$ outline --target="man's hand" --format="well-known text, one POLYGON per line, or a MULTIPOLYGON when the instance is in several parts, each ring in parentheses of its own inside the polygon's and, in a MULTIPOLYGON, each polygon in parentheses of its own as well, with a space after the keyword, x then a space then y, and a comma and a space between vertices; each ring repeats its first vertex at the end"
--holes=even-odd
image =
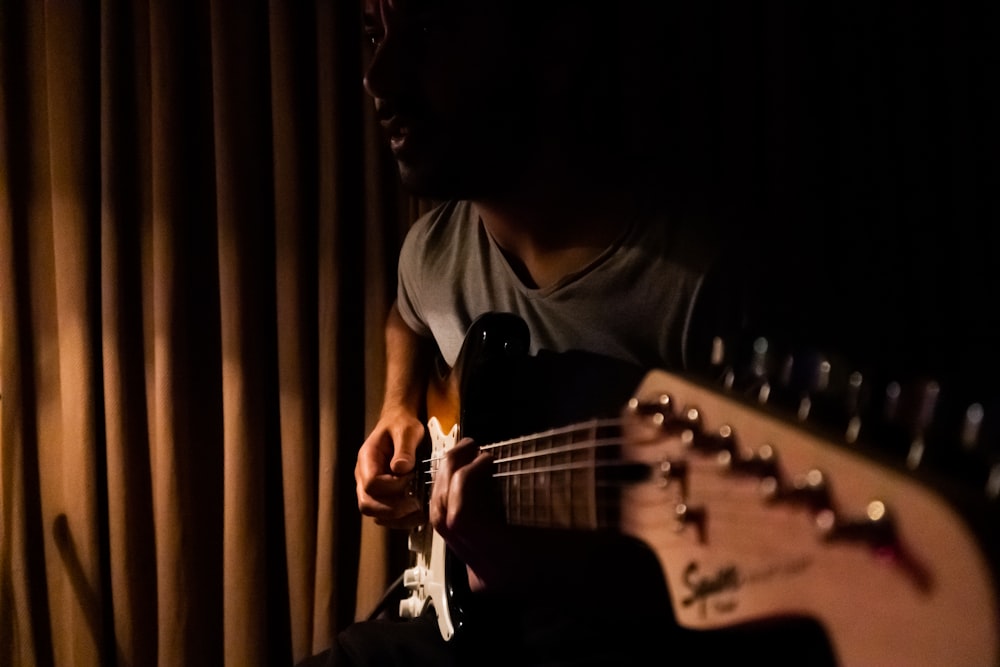
POLYGON ((377 524, 393 528, 410 528, 426 522, 426 513, 414 491, 416 483, 424 483, 424 479, 415 479, 416 451, 424 436, 425 428, 418 414, 427 385, 427 372, 434 350, 432 341, 418 335, 407 326, 394 303, 387 317, 385 332, 386 340, 386 390, 379 420, 359 450, 355 469, 356 491, 361 514, 373 517, 377 524))
POLYGON ((392 528, 410 528, 426 522, 424 510, 418 498, 414 494, 414 484, 425 480, 415 480, 416 450, 424 435, 424 425, 413 413, 404 409, 385 409, 372 431, 359 450, 355 471, 356 488, 359 510, 365 515, 373 517, 377 524, 392 528))
POLYGON ((482 451, 470 438, 463 438, 438 462, 428 509, 430 523, 461 561, 466 564, 470 587, 473 591, 486 590, 511 596, 562 595, 592 575, 594 564, 601 560, 606 539, 588 531, 553 530, 509 524, 506 519, 501 491, 493 476, 495 467, 492 455, 482 451))
POLYGON ((456 554, 468 567, 470 584, 473 590, 505 585, 513 573, 506 571, 512 566, 516 570, 520 561, 507 552, 513 548, 516 553, 523 553, 522 548, 510 539, 505 520, 502 503, 492 478, 493 466, 492 456, 480 450, 470 438, 464 438, 446 453, 436 469, 429 507, 430 523, 456 554))

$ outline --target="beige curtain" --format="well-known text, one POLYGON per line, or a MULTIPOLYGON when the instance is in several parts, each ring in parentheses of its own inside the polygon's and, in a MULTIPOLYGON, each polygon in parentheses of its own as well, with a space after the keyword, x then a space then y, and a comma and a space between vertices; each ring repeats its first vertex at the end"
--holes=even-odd
POLYGON ((0 666, 289 665, 327 646, 334 632, 370 609, 392 575, 386 534, 358 518, 353 487, 353 456, 376 412, 382 389, 382 321, 395 286, 394 263, 402 232, 413 214, 385 160, 361 85, 360 2, 327 1, 3 0, 0 9, 0 487, 0 666))

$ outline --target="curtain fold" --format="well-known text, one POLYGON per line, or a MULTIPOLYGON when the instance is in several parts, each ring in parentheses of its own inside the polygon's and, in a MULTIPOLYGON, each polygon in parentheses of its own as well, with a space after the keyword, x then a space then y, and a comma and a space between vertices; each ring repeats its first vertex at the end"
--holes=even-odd
POLYGON ((118 664, 156 664, 157 629, 156 548, 152 512, 150 416, 153 412, 146 386, 145 360, 147 356, 144 317, 149 305, 144 296, 144 270, 151 256, 148 240, 151 162, 148 115, 149 85, 141 85, 138 74, 149 69, 148 41, 139 37, 148 34, 148 11, 135 5, 103 3, 100 14, 100 126, 115 132, 100 132, 101 157, 100 162, 100 316, 107 482, 108 570, 107 580, 113 609, 108 646, 118 664), (125 62, 135 63, 131 68, 115 64, 125 62))
POLYGON ((0 665, 290 665, 322 649, 380 593, 389 576, 386 531, 362 524, 354 501, 353 456, 378 408, 383 373, 381 327, 395 286, 394 257, 409 214, 370 121, 361 83, 360 5, 327 1, 307 3, 108 0, 98 3, 9 1, 0 8, 0 409, 0 665))
POLYGON ((315 127, 317 123, 316 90, 295 83, 299 81, 316 81, 316 47, 312 41, 298 38, 314 20, 305 5, 275 1, 269 6, 270 84, 271 89, 275 233, 276 322, 300 322, 298 327, 278 326, 276 332, 278 363, 277 387, 279 403, 284 530, 300 539, 283 541, 288 578, 290 637, 294 655, 305 656, 313 650, 313 619, 314 585, 317 569, 317 459, 310 450, 294 443, 318 442, 318 383, 315 371, 319 356, 317 244, 318 237, 315 127))
POLYGON ((286 651, 278 644, 269 656, 269 645, 287 633, 267 633, 287 617, 287 601, 269 595, 266 573, 284 572, 284 550, 269 550, 269 545, 283 542, 281 515, 267 512, 270 505, 280 506, 281 496, 269 497, 273 489, 280 491, 280 455, 275 364, 276 311, 272 153, 261 146, 260 138, 270 136, 268 57, 259 45, 267 43, 267 6, 236 6, 216 1, 211 3, 212 107, 214 114, 216 209, 220 301, 228 306, 221 308, 221 353, 223 412, 223 563, 223 604, 225 665, 251 664, 262 655, 272 661, 286 651))

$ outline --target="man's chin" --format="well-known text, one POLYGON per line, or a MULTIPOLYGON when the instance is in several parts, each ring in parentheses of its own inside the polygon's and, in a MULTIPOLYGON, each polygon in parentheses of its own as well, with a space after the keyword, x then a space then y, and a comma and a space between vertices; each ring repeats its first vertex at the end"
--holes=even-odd
POLYGON ((473 200, 490 196, 504 189, 504 179, 497 174, 486 174, 470 168, 463 169, 433 169, 426 167, 418 168, 412 164, 397 160, 398 170, 402 185, 408 192, 419 197, 442 200, 451 199, 464 199, 473 200))
POLYGON ((438 170, 416 167, 401 161, 397 163, 400 179, 404 188, 413 195, 420 197, 435 199, 450 199, 463 198, 467 197, 467 191, 461 179, 438 170))

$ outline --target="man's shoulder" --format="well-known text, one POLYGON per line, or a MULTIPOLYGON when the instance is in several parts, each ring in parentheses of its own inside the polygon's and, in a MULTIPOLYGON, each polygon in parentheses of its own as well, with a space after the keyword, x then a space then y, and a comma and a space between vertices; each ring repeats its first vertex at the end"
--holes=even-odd
POLYGON ((681 269, 696 275, 703 274, 713 269, 719 260, 730 252, 732 241, 718 221, 711 217, 653 205, 641 216, 632 238, 632 244, 660 254, 663 260, 681 269))
POLYGON ((406 235, 401 254, 401 261, 407 265, 417 265, 427 268, 428 263, 444 262, 449 263, 465 252, 474 235, 469 233, 478 218, 470 202, 458 200, 449 200, 437 204, 417 218, 410 227, 406 235))
POLYGON ((412 224, 409 232, 410 236, 438 236, 449 233, 453 233, 468 222, 476 219, 476 215, 470 202, 463 200, 447 200, 435 204, 427 211, 418 217, 412 224))

